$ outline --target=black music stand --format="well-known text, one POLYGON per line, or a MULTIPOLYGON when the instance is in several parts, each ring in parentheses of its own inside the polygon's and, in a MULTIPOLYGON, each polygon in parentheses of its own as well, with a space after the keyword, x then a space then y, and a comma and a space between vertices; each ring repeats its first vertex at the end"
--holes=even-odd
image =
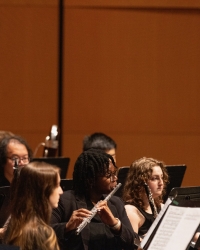
POLYGON ((181 201, 182 200, 187 200, 200 201, 200 186, 191 186, 187 187, 174 187, 171 191, 169 195, 169 197, 175 197, 175 200, 181 201))
POLYGON ((6 186, 4 187, 0 187, 0 228, 3 227, 3 226, 5 223, 10 214, 10 186, 6 186))
MULTIPOLYGON (((172 189, 168 197, 170 198, 174 197, 173 201, 172 201, 171 205, 175 206, 190 207, 200 207, 200 186, 191 186, 189 187, 176 187, 172 189)), ((186 250, 190 250, 199 248, 200 246, 200 236, 195 244, 194 242, 189 243, 189 244, 186 250)), ((197 227, 197 232, 200 232, 200 224, 198 228, 197 227)))
POLYGON ((119 168, 117 172, 118 182, 119 183, 123 184, 122 185, 120 189, 118 189, 114 195, 119 196, 117 197, 121 197, 122 195, 123 188, 125 183, 128 172, 130 167, 129 166, 125 166, 120 168, 119 168))
MULTIPOLYGON (((200 187, 198 186, 194 186, 196 187, 176 187, 172 189, 170 193, 168 198, 172 200, 170 205, 172 206, 183 207, 200 207, 200 187)), ((160 224, 164 217, 167 210, 166 210, 158 222, 155 226, 150 236, 145 245, 142 249, 146 250, 149 246, 156 233, 156 232, 159 228, 160 224)), ((193 248, 191 248, 191 243, 189 242, 187 247, 186 250, 190 249, 195 249, 200 246, 198 245, 200 240, 199 240, 194 244, 193 248)), ((198 227, 197 231, 200 231, 199 229, 198 227)), ((149 230, 151 231, 151 227, 149 230)))
POLYGON ((73 188, 73 179, 61 179, 60 185, 63 190, 63 191, 72 190, 73 188))
POLYGON ((70 160, 70 158, 66 157, 41 157, 39 158, 33 158, 32 161, 40 161, 40 162, 42 161, 47 163, 50 164, 58 166, 61 170, 61 171, 60 175, 61 179, 65 179, 67 174, 68 169, 70 160))
POLYGON ((166 192, 165 196, 163 198, 164 202, 166 201, 171 191, 174 187, 181 187, 182 182, 186 171, 187 166, 183 164, 181 165, 166 165, 167 173, 168 171, 169 180, 169 184, 167 185, 166 192))

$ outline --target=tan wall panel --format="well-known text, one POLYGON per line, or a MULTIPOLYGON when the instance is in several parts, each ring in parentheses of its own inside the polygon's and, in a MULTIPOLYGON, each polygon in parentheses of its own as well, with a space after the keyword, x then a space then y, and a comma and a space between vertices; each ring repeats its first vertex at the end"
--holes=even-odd
MULTIPOLYGON (((100 1, 92 2, 88 0, 83 2, 77 1, 65 1, 65 23, 64 30, 65 34, 64 59, 64 90, 63 155, 71 158, 70 168, 67 176, 71 177, 75 160, 82 150, 82 142, 84 135, 97 131, 105 132, 115 139, 118 145, 117 156, 117 162, 118 166, 128 165, 134 160, 145 155, 157 158, 168 164, 187 164, 188 167, 183 185, 198 185, 199 167, 197 160, 199 145, 200 124, 198 95, 199 91, 200 29, 199 1, 139 1, 113 1, 100 1)), ((43 140, 49 131, 51 125, 57 122, 57 104, 58 16, 58 1, 41 1, 35 0, 31 2, 10 0, 6 1, 0 0, 0 31, 2 35, 0 41, 0 52, 1 56, 0 69, 1 78, 0 107, 0 129, 5 130, 10 130, 25 137, 33 149, 43 140)))
MULTIPOLYGON (((64 154, 70 155, 72 160, 68 176, 71 176, 74 161, 81 151, 83 135, 98 131, 107 133, 115 138, 118 144, 118 166, 130 164, 133 160, 144 155, 158 158, 169 164, 188 163, 189 170, 194 176, 198 175, 196 157, 192 154, 198 150, 200 120, 198 99, 200 74, 199 70, 200 57, 199 52, 200 35, 198 31, 200 23, 199 11, 167 10, 115 9, 82 9, 65 9, 66 18, 65 23, 66 36, 65 45, 65 50, 64 129, 64 154), (130 145, 132 152, 138 152, 133 156, 125 145, 130 145), (137 144, 144 145, 138 149, 137 144)), ((188 185, 198 185, 198 180, 192 179, 192 175, 187 175, 184 183, 188 185)))
POLYGON ((97 1, 89 0, 66 0, 68 1, 64 1, 66 7, 70 8, 73 7, 79 8, 86 7, 107 7, 111 8, 112 7, 117 8, 115 7, 122 8, 179 8, 177 9, 183 8, 190 9, 195 8, 199 8, 200 4, 198 0, 192 0, 194 1, 186 0, 161 0, 163 1, 157 0, 133 0, 135 1, 129 0, 122 0, 124 1, 118 0, 95 0, 97 1))
POLYGON ((4 5, 0 4, 0 31, 1 35, 0 44, 0 52, 1 58, 0 67, 1 83, 0 100, 1 104, 0 115, 2 118, 0 121, 0 130, 10 130, 25 137, 33 149, 43 140, 49 131, 51 125, 57 122, 57 93, 58 47, 58 10, 57 6, 47 5, 44 6, 38 5, 31 6, 31 1, 28 5, 8 3, 4 5))
MULTIPOLYGON (((198 146, 200 140, 199 136, 194 135, 186 136, 176 135, 178 136, 171 135, 167 135, 125 134, 114 134, 109 131, 102 131, 109 134, 116 140, 118 146, 117 149, 117 164, 119 167, 124 166, 129 166, 134 160, 138 159, 143 156, 156 158, 156 159, 164 161, 166 165, 186 164, 187 168, 183 182, 183 186, 199 186, 199 178, 200 170, 198 162, 199 149, 198 146)), ((71 158, 70 168, 68 172, 68 177, 71 178, 73 170, 73 166, 75 161, 77 157, 81 152, 82 148, 82 144, 83 134, 78 134, 74 135, 73 134, 63 137, 66 145, 66 151, 71 158)))

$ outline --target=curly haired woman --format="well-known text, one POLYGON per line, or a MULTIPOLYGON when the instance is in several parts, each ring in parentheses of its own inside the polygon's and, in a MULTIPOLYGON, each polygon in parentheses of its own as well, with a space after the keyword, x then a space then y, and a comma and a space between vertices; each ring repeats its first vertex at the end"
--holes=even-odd
POLYGON ((130 221, 135 232, 142 238, 143 238, 152 224, 155 218, 161 209, 163 202, 162 198, 165 193, 165 188, 167 184, 168 180, 168 175, 164 163, 152 158, 144 157, 140 159, 133 162, 130 167, 126 180, 123 191, 123 199, 125 203, 125 208, 130 221))

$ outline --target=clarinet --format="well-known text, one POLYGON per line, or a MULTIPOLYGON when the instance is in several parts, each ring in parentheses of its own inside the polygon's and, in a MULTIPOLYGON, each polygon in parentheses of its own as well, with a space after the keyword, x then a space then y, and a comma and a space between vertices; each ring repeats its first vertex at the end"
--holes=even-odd
POLYGON ((150 189, 146 182, 144 182, 144 185, 145 189, 149 202, 151 208, 154 218, 156 218, 158 214, 157 211, 156 204, 155 206, 154 200, 152 196, 151 190, 150 189))
MULTIPOLYGON (((92 219, 96 214, 97 213, 97 209, 96 206, 97 206, 99 202, 92 208, 91 212, 92 214, 88 217, 83 219, 82 223, 77 227, 76 233, 77 235, 84 229, 86 225, 90 223, 92 219)), ((113 196, 116 191, 120 188, 122 184, 120 183, 118 183, 116 187, 108 194, 104 200, 107 201, 113 196)))

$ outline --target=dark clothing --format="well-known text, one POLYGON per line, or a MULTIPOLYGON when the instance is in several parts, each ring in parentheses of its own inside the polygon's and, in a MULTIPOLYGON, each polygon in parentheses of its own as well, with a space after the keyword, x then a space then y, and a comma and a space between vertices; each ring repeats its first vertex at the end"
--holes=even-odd
POLYGON ((120 219, 122 224, 121 231, 119 235, 115 235, 113 231, 108 226, 101 222, 101 221, 97 213, 88 225, 83 229, 79 235, 76 235, 75 230, 68 232, 65 231, 65 227, 71 216, 73 211, 81 208, 85 208, 91 210, 93 206, 91 202, 75 195, 73 191, 70 190, 65 192, 61 195, 58 208, 53 210, 52 219, 51 223, 57 235, 60 245, 61 250, 67 249, 74 250, 130 250, 134 249, 134 239, 139 237, 134 232, 131 225, 124 208, 124 205, 120 198, 114 196, 107 202, 108 206, 115 217, 120 219))
POLYGON ((137 208, 141 213, 144 217, 145 218, 145 222, 143 224, 139 229, 138 234, 140 237, 144 236, 148 231, 155 219, 153 216, 153 214, 150 214, 146 212, 140 208, 136 206, 137 208))
POLYGON ((0 228, 3 227, 6 221, 10 214, 11 205, 10 200, 10 187, 8 186, 4 186, 6 187, 1 187, 0 190, 0 228))
POLYGON ((0 177, 0 187, 6 186, 10 186, 10 182, 6 179, 4 175, 2 174, 0 177))
MULTIPOLYGON (((138 230, 138 234, 142 239, 145 234, 146 234, 153 223, 155 219, 153 216, 153 214, 150 214, 144 211, 143 209, 138 206, 134 204, 134 205, 128 202, 125 202, 125 205, 131 205, 136 207, 144 217, 145 218, 145 222, 143 224, 138 230)), ((158 211, 159 214, 160 210, 160 208, 158 211)))
POLYGON ((10 182, 7 180, 1 170, 0 173, 0 211, 1 209, 0 216, 0 227, 4 227, 3 226, 7 219, 10 214, 10 182))

